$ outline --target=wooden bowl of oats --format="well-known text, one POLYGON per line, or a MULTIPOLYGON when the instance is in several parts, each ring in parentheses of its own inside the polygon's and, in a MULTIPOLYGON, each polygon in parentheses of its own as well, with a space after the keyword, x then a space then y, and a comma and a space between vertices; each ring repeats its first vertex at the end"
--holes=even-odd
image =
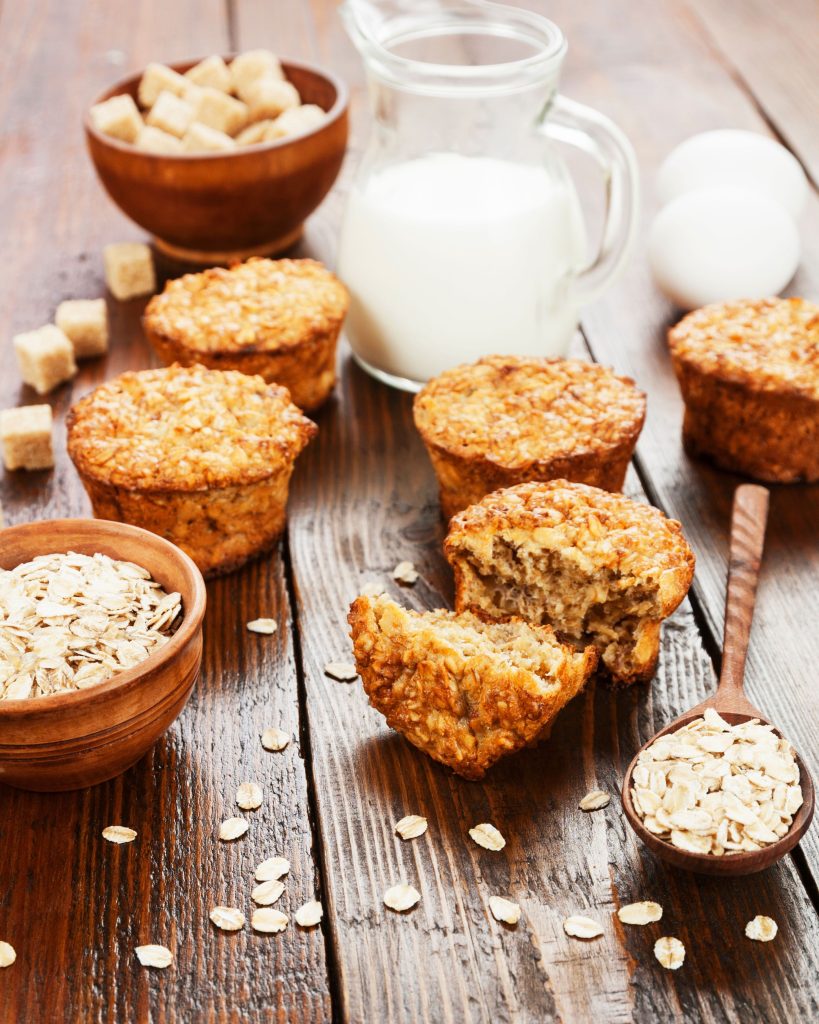
POLYGON ((114 777, 135 763, 173 723, 187 702, 199 672, 202 654, 202 625, 206 604, 205 582, 192 560, 173 544, 145 530, 125 524, 89 519, 38 521, 0 531, 0 782, 26 789, 50 792, 83 788, 114 777))

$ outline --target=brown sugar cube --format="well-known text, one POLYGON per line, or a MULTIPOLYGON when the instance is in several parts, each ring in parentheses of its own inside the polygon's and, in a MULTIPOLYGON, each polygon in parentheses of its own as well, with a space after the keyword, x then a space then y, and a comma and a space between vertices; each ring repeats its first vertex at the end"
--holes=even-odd
POLYGON ((54 464, 52 445, 52 410, 48 404, 3 410, 0 414, 0 444, 2 448, 3 460, 7 470, 25 469, 32 470, 51 468, 54 464))
POLYGON ((103 252, 106 283, 113 296, 120 301, 152 293, 156 291, 156 279, 150 247, 142 243, 115 243, 106 246, 103 252))
POLYGON ((270 51, 262 49, 257 49, 240 54, 231 62, 229 70, 232 78, 233 90, 242 100, 246 101, 247 89, 258 79, 264 76, 283 79, 284 75, 277 57, 270 51))
POLYGON ((190 127, 181 143, 184 152, 193 154, 198 153, 212 153, 232 150, 236 148, 236 144, 232 138, 223 132, 217 130, 195 121, 190 127))
POLYGON ((140 81, 138 89, 138 100, 140 105, 146 109, 153 107, 162 92, 166 91, 178 97, 183 96, 187 83, 186 78, 177 72, 166 66, 158 63, 150 63, 146 68, 140 81))
POLYGON ((52 391, 55 387, 74 376, 77 370, 72 344, 63 332, 56 325, 48 324, 36 330, 19 334, 14 337, 13 342, 22 380, 42 395, 52 391))
POLYGON ((238 133, 235 139, 236 143, 242 146, 258 144, 267 141, 267 132, 275 125, 273 120, 268 119, 266 120, 256 121, 238 133))
POLYGON ((91 122, 97 130, 109 136, 128 143, 133 143, 136 139, 143 122, 137 107, 130 95, 125 94, 115 96, 91 107, 90 112, 91 122))
POLYGON ((325 112, 315 104, 308 104, 289 109, 276 118, 266 133, 266 141, 270 141, 312 130, 318 127, 326 117, 325 112))
POLYGON ((203 87, 200 96, 193 106, 193 120, 231 136, 235 134, 245 126, 248 120, 248 108, 244 103, 224 93, 210 87, 203 87))
POLYGON ((220 56, 214 55, 203 60, 186 72, 184 76, 189 82, 199 86, 210 87, 226 93, 231 91, 232 85, 232 80, 229 68, 220 56))
POLYGON ((67 336, 73 347, 75 358, 84 358, 102 355, 108 350, 108 322, 105 299, 86 300, 64 300, 57 308, 55 319, 56 326, 67 336))
POLYGON ((182 138, 187 130, 194 117, 194 109, 192 105, 170 92, 166 91, 161 93, 145 119, 148 124, 177 137, 182 138))
POLYGON ((144 126, 140 131, 136 141, 136 147, 150 153, 169 155, 178 155, 183 151, 180 139, 169 133, 153 126, 144 126))
POLYGON ((298 91, 291 83, 266 76, 256 81, 249 89, 247 93, 248 97, 249 116, 252 121, 275 118, 286 110, 298 107, 301 101, 298 91))

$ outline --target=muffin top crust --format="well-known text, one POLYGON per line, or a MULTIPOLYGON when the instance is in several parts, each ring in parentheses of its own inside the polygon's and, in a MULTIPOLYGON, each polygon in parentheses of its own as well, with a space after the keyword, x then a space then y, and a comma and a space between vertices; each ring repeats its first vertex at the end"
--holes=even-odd
POLYGON ((473 364, 457 366, 430 381, 417 395, 414 404, 415 423, 426 442, 463 458, 481 458, 507 468, 518 468, 562 457, 608 451, 638 436, 645 414, 645 397, 629 378, 616 376, 609 368, 574 360, 502 356, 488 356, 473 364))
POLYGON ((255 483, 292 462, 318 429, 291 403, 287 389, 235 371, 222 371, 175 365, 167 368, 124 373, 99 387, 72 406, 67 420, 69 453, 79 470, 91 477, 113 485, 149 491, 196 491, 255 483))
POLYGON ((145 310, 144 323, 146 328, 194 352, 246 352, 286 350, 337 329, 347 310, 348 294, 341 282, 320 263, 313 260, 252 258, 229 268, 211 268, 201 272, 188 274, 167 283, 163 292, 151 299, 145 310))
POLYGON ((674 360, 691 365, 702 372, 730 382, 742 384, 755 391, 780 391, 800 394, 808 398, 819 399, 819 305, 798 298, 726 302, 707 306, 690 313, 669 331, 669 344, 674 360))
POLYGON ((672 594, 689 585, 694 572, 694 556, 685 539, 679 522, 669 519, 657 508, 633 500, 622 494, 564 480, 525 483, 491 493, 453 518, 444 547, 447 559, 451 562, 465 550, 490 553, 496 536, 563 552, 572 551, 572 557, 584 571, 599 573, 609 571, 632 578, 634 582, 659 583, 662 591, 672 594))

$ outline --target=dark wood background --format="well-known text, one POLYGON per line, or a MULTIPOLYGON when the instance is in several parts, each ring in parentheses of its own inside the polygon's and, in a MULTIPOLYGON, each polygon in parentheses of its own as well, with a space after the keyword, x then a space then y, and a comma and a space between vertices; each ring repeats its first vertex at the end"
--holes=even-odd
MULTIPOLYGON (((413 559, 424 577, 400 598, 422 608, 450 599, 433 476, 412 424, 410 398, 370 382, 343 353, 339 393, 318 416, 320 436, 300 460, 294 480, 288 531, 280 552, 210 586, 202 679, 182 717, 152 753, 118 780, 78 794, 34 795, 0 788, 0 937, 17 947, 18 962, 0 973, 0 1022, 397 1021, 807 1021, 819 1017, 819 834, 815 828, 791 857, 757 877, 725 883, 668 870, 635 842, 615 799, 606 811, 584 816, 575 805, 590 787, 617 791, 627 761, 651 732, 712 689, 721 629, 729 504, 737 479, 686 459, 679 444, 681 406, 664 347, 664 331, 676 314, 650 283, 642 236, 627 274, 585 314, 579 349, 633 376, 649 394, 649 412, 629 486, 681 520, 699 559, 692 596, 665 627, 661 666, 654 684, 619 694, 595 686, 566 709, 551 741, 500 766, 483 785, 456 779, 387 730, 358 687, 326 679, 323 663, 347 655, 346 606, 365 580, 385 578, 399 559, 413 559), (315 894, 327 909, 322 928, 270 936, 217 933, 206 916, 216 902, 247 906, 253 866, 272 854, 288 855, 293 865, 281 905, 289 913, 315 894), (266 799, 244 840, 228 845, 214 839, 218 822, 232 812, 236 784, 252 777, 263 784, 266 799), (648 928, 622 928, 614 913, 621 903, 654 898, 664 906, 663 922, 648 928), (382 908, 382 891, 403 878, 420 888, 421 904, 401 918, 382 908), (560 922, 578 911, 602 919, 606 935, 590 944, 566 938, 560 922), (659 934, 678 935, 688 950, 682 970, 665 972, 650 952, 659 934), (176 952, 174 965, 164 973, 139 967, 132 948, 144 942, 164 942, 176 952), (465 831, 483 819, 496 823, 509 842, 500 855, 476 848, 465 831), (499 926, 487 911, 493 893, 509 895, 524 907, 517 929, 499 926), (425 813, 431 825, 422 839, 403 845, 391 828, 404 813, 425 813), (760 912, 778 920, 779 937, 765 946, 744 938, 744 923, 760 912), (266 724, 279 724, 296 738, 282 755, 265 754, 257 736, 266 724), (105 845, 99 831, 111 822, 134 826, 140 838, 128 847, 105 845), (274 639, 247 634, 245 621, 275 615, 281 627, 274 639)), ((296 251, 332 262, 342 198, 366 138, 368 114, 360 63, 329 0, 2 1, 0 8, 0 214, 6 251, 0 283, 0 408, 38 400, 18 382, 9 338, 48 321, 62 298, 103 295, 101 246, 142 236, 105 198, 84 151, 80 120, 85 105, 111 81, 147 63, 258 46, 324 63, 346 78, 352 89, 353 139, 342 176, 296 251)), ((816 7, 813 0, 647 0, 532 3, 562 26, 571 44, 562 88, 615 118, 635 142, 644 180, 644 225, 654 210, 653 174, 668 149, 691 133, 714 127, 749 127, 781 138, 818 182, 816 7)), ((789 734, 814 772, 819 772, 816 702, 819 488, 776 488, 748 672, 749 694, 789 734)), ((0 475, 0 497, 9 523, 90 511, 65 451, 62 416, 76 397, 123 369, 150 365, 136 302, 111 305, 113 350, 50 398, 58 420, 54 473, 0 475)), ((814 192, 801 227, 806 253, 792 293, 819 297, 819 203, 814 192)))

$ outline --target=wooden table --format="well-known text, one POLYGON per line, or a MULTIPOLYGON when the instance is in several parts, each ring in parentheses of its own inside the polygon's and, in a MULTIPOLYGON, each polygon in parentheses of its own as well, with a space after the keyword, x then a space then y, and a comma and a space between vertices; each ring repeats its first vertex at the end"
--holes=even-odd
MULTIPOLYGON (((729 502, 737 479, 686 459, 679 444, 681 405, 662 337, 674 313, 648 279, 642 238, 626 276, 583 316, 584 341, 596 358, 634 376, 649 394, 649 412, 629 486, 681 520, 699 560, 691 598, 664 628, 662 661, 654 684, 617 694, 599 685, 567 707, 551 740, 499 767, 483 785, 459 780, 391 734, 357 685, 338 684, 322 675, 325 661, 347 656, 346 606, 365 580, 384 579, 399 559, 413 559, 424 578, 399 596, 420 608, 451 597, 432 473, 411 421, 410 398, 373 383, 343 354, 338 396, 317 416, 321 434, 297 465, 286 540, 274 555, 209 586, 205 660, 200 683, 180 720, 150 755, 119 779, 84 792, 55 795, 0 791, 0 936, 18 949, 17 964, 0 972, 0 1022, 398 1021, 806 1021, 819 1016, 819 829, 814 828, 793 856, 758 877, 724 883, 669 870, 636 844, 614 799, 607 811, 584 816, 576 802, 591 787, 616 791, 631 754, 654 730, 712 689, 719 655, 729 502), (271 936, 217 933, 207 915, 217 902, 248 907, 254 864, 275 853, 291 858, 285 911, 316 895, 327 909, 322 928, 271 936), (217 822, 231 813, 236 785, 249 778, 262 782, 266 798, 245 839, 230 845, 216 841, 217 822), (664 905, 662 925, 623 929, 614 913, 620 904, 649 897, 664 905), (402 878, 422 890, 419 908, 400 918, 382 908, 381 893, 402 878), (589 944, 566 937, 561 919, 585 911, 605 922, 605 936, 589 944), (665 972, 651 955, 659 934, 677 935, 688 949, 683 969, 665 972), (467 828, 492 820, 509 840, 502 854, 489 854, 468 841, 467 828), (141 969, 133 946, 162 941, 176 952, 171 970, 141 969), (517 929, 499 926, 487 911, 492 893, 508 894, 523 906, 517 929), (412 811, 429 817, 428 835, 408 845, 393 836, 393 822, 412 811), (744 924, 758 913, 774 916, 781 931, 770 945, 747 941, 744 924), (268 723, 288 729, 295 739, 281 756, 263 752, 257 735, 268 723), (128 824, 140 832, 135 844, 116 848, 99 837, 110 823, 128 824), (244 623, 260 615, 279 619, 275 638, 251 636, 244 623)), ((329 0, 149 0, 94 3, 90 0, 4 2, 0 19, 0 156, 5 253, 0 294, 4 336, 47 322, 62 298, 102 295, 101 246, 140 235, 104 197, 85 154, 79 118, 87 102, 109 82, 147 63, 261 45, 328 64, 351 83, 354 132, 350 155, 335 192, 312 220, 300 252, 332 261, 342 196, 366 137, 368 115, 360 65, 329 0)), ((733 125, 772 133, 785 141, 819 182, 815 113, 819 97, 813 0, 688 0, 556 1, 546 6, 571 41, 563 89, 614 117, 635 142, 644 176, 645 218, 654 211, 653 178, 658 163, 674 144, 695 131, 733 125)), ((816 700, 819 488, 776 488, 748 674, 750 695, 789 734, 815 773, 819 773, 816 700)), ((90 507, 64 450, 63 414, 76 397, 123 369, 151 364, 138 324, 142 302, 111 303, 113 346, 108 360, 86 363, 75 381, 50 396, 58 421, 55 472, 3 474, 0 495, 8 522, 88 513, 90 507)), ((819 297, 819 202, 813 194, 803 223, 804 259, 793 293, 819 297)), ((8 339, 1 348, 0 408, 37 400, 20 387, 8 339)))

